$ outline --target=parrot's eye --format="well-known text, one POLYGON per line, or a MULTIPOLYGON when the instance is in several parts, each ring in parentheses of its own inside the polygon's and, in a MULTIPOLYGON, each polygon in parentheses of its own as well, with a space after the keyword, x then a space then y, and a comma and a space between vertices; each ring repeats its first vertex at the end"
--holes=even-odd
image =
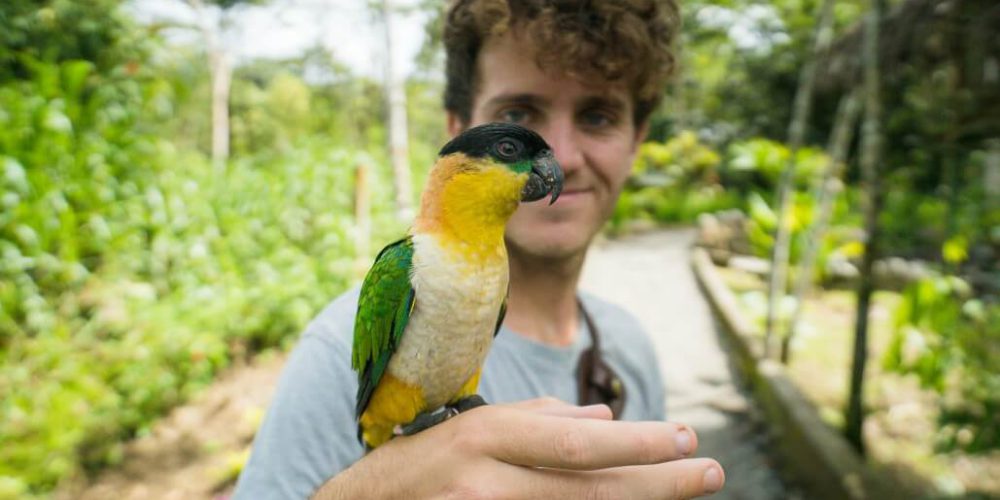
POLYGON ((495 147, 495 151, 500 158, 504 160, 515 160, 520 148, 518 144, 514 141, 509 139, 505 139, 498 142, 495 147))

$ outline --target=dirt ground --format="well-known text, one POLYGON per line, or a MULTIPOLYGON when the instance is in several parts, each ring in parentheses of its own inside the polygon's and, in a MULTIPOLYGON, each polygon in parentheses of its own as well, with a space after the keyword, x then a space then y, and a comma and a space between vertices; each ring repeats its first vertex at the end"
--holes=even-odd
POLYGON ((192 401, 176 409, 155 425, 151 433, 128 444, 122 466, 104 472, 93 484, 82 487, 64 489, 55 497, 61 499, 102 500, 113 499, 127 500, 152 499, 179 500, 224 498, 245 460, 255 431, 266 409, 285 358, 285 355, 264 355, 256 358, 252 364, 232 368, 192 401))

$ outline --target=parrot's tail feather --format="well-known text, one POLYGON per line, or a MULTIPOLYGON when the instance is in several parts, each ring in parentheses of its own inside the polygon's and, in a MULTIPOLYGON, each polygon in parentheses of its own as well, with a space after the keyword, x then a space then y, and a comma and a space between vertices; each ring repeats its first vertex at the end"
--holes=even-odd
POLYGON ((390 440, 393 436, 393 425, 380 425, 366 428, 359 427, 359 439, 366 449, 366 452, 379 446, 390 440))

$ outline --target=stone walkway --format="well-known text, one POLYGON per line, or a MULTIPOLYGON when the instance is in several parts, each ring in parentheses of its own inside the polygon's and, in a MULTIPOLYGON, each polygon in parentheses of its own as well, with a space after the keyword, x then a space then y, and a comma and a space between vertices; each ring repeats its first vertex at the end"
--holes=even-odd
POLYGON ((655 232, 600 242, 589 254, 582 281, 583 289, 620 305, 636 315, 653 338, 667 387, 667 418, 693 427, 699 436, 698 455, 716 458, 725 469, 727 481, 724 490, 712 498, 727 499, 761 499, 794 498, 799 496, 784 485, 776 474, 770 458, 764 451, 768 443, 767 431, 753 416, 753 404, 739 387, 716 329, 710 307, 701 294, 690 266, 690 248, 695 235, 693 230, 684 229, 655 232))

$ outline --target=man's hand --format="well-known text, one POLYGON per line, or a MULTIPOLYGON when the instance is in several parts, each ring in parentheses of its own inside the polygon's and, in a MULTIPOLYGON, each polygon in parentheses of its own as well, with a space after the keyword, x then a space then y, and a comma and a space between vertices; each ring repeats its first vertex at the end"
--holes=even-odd
POLYGON ((392 498, 440 498, 473 499, 491 498, 674 499, 691 498, 719 491, 724 483, 724 474, 720 465, 713 459, 686 459, 697 449, 697 437, 691 429, 680 425, 661 422, 612 422, 610 409, 604 405, 577 407, 554 399, 542 398, 509 405, 490 405, 469 411, 416 435, 397 438, 378 448, 323 485, 315 495, 315 499, 392 498))

